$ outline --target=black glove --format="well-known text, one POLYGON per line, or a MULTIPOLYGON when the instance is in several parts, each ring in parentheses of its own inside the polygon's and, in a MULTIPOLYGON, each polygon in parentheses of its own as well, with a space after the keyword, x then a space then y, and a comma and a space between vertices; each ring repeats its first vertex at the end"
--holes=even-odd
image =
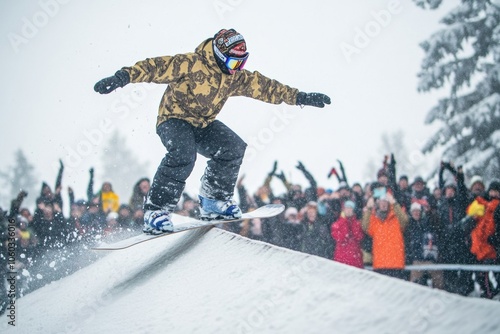
POLYGON ((21 190, 17 196, 17 199, 20 200, 25 199, 23 198, 27 197, 28 193, 26 191, 22 190, 21 190))
POLYGON ((130 83, 130 77, 128 73, 124 70, 118 70, 114 76, 108 77, 101 80, 95 84, 94 89, 97 92, 101 94, 107 94, 113 91, 119 87, 122 87, 129 83, 130 83))
POLYGON ((278 178, 284 183, 286 183, 287 182, 286 177, 283 171, 282 170, 280 174, 273 174, 278 178))
POLYGON ((298 161, 298 165, 295 167, 301 171, 305 171, 305 167, 301 161, 298 161))
POLYGON ((300 106, 308 105, 311 106, 323 108, 326 104, 330 104, 331 102, 330 98, 326 95, 319 93, 312 93, 298 92, 297 97, 296 104, 300 106))
POLYGON ((275 174, 275 173, 277 169, 277 167, 278 161, 276 160, 273 165, 273 167, 272 171, 267 175, 272 176, 275 174))

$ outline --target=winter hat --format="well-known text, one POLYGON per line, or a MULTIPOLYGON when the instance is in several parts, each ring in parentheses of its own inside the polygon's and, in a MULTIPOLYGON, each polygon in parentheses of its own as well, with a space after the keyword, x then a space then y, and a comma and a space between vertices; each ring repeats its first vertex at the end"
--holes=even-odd
POLYGON ((118 213, 114 212, 111 212, 107 215, 106 220, 108 221, 113 220, 117 220, 119 216, 118 213))
POLYGON ((131 205, 125 204, 121 204, 119 207, 118 211, 120 211, 124 209, 130 211, 128 212, 132 212, 133 211, 131 207, 129 206, 131 205))
POLYGON ((345 189, 349 190, 349 186, 348 185, 345 181, 341 181, 339 184, 338 192, 339 191, 343 189, 345 189))
POLYGON ((19 225, 21 224, 25 224, 25 226, 28 226, 29 222, 24 216, 19 215, 18 214, 17 219, 19 223, 19 225))
POLYGON ((242 35, 233 29, 225 30, 227 29, 221 29, 218 33, 214 35, 214 39, 213 42, 214 44, 222 54, 236 56, 240 57, 246 55, 246 43, 242 35))
POLYGON ((354 202, 349 200, 350 201, 346 201, 344 204, 344 208, 350 208, 355 209, 356 206, 354 202))
POLYGON ((294 207, 289 207, 285 212, 285 218, 287 218, 291 215, 298 215, 298 210, 294 207))
POLYGON ((492 181, 489 186, 488 191, 488 192, 491 191, 491 190, 500 192, 500 181, 496 180, 494 181, 492 181))
POLYGON ((404 175, 403 175, 401 176, 400 176, 399 180, 406 180, 408 183, 409 178, 408 180, 408 176, 404 175))
POLYGON ((225 30, 227 29, 223 29, 214 35, 213 42, 213 48, 216 62, 223 72, 227 74, 232 74, 236 70, 242 70, 248 54, 245 41, 242 35, 237 32, 233 29, 225 30), (228 57, 235 57, 245 59, 236 64, 234 68, 229 68, 234 66, 228 66, 228 57))
POLYGON ((75 203, 75 205, 80 206, 87 206, 87 202, 85 200, 81 199, 77 200, 75 203))
POLYGON ((425 185, 427 183, 424 180, 421 176, 417 176, 414 180, 413 184, 411 185, 413 185, 417 183, 421 183, 425 185))
POLYGON ((421 211, 422 209, 422 205, 416 202, 415 202, 411 204, 410 211, 412 211, 416 210, 421 211))
POLYGON ((311 207, 316 207, 318 206, 317 202, 313 201, 309 201, 306 205, 306 206, 311 207))
POLYGON ((478 182, 483 184, 484 187, 484 182, 482 177, 478 175, 474 175, 471 179, 469 188, 473 188, 472 187, 475 183, 479 183, 478 182))

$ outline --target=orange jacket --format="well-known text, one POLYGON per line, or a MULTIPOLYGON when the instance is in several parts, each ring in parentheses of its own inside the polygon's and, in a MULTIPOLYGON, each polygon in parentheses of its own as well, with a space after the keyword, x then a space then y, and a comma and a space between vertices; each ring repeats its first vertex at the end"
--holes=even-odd
POLYGON ((373 241, 372 256, 373 254, 373 269, 404 269, 405 265, 405 249, 403 236, 403 232, 408 221, 408 217, 397 204, 392 206, 386 219, 382 222, 373 212, 369 217, 364 217, 364 220, 369 219, 367 229, 367 233, 372 237, 373 241))
POLYGON ((488 259, 496 259, 497 255, 495 248, 488 242, 488 238, 492 236, 495 232, 495 228, 494 213, 497 207, 500 203, 500 200, 496 199, 489 202, 481 198, 475 199, 480 203, 486 206, 486 208, 484 216, 480 217, 475 227, 471 233, 471 252, 476 255, 477 260, 482 261, 488 259))

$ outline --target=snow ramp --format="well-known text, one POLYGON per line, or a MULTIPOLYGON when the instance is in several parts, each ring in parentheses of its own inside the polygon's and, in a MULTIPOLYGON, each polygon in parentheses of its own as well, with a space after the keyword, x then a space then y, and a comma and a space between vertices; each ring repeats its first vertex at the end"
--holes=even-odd
POLYGON ((251 240, 215 228, 190 231, 144 243, 125 250, 107 252, 94 263, 71 275, 37 290, 16 302, 16 327, 9 326, 4 314, 0 332, 33 333, 327 333, 500 333, 500 306, 497 302, 461 297, 350 267, 324 259, 251 240))

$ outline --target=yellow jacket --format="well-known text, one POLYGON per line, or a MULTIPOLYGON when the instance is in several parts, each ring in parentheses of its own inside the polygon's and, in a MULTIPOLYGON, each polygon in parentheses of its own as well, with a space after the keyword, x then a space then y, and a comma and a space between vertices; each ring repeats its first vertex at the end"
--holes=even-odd
POLYGON ((118 212, 119 206, 120 205, 119 200, 119 196, 115 193, 110 191, 108 192, 101 192, 101 196, 102 210, 103 212, 107 213, 111 211, 114 212, 118 212))
POLYGON ((134 66, 122 68, 130 74, 130 82, 134 83, 143 82, 151 82, 169 85, 166 90, 161 100, 157 122, 157 126, 170 118, 182 119, 197 127, 204 127, 213 122, 227 100, 231 96, 246 96, 269 103, 276 104, 286 103, 295 106, 298 90, 282 84, 275 80, 270 79, 257 72, 251 72, 246 70, 238 71, 233 75, 227 75, 221 72, 215 60, 212 47, 212 39, 208 39, 196 48, 195 53, 180 54, 173 56, 167 56, 152 58, 137 62, 134 66))

